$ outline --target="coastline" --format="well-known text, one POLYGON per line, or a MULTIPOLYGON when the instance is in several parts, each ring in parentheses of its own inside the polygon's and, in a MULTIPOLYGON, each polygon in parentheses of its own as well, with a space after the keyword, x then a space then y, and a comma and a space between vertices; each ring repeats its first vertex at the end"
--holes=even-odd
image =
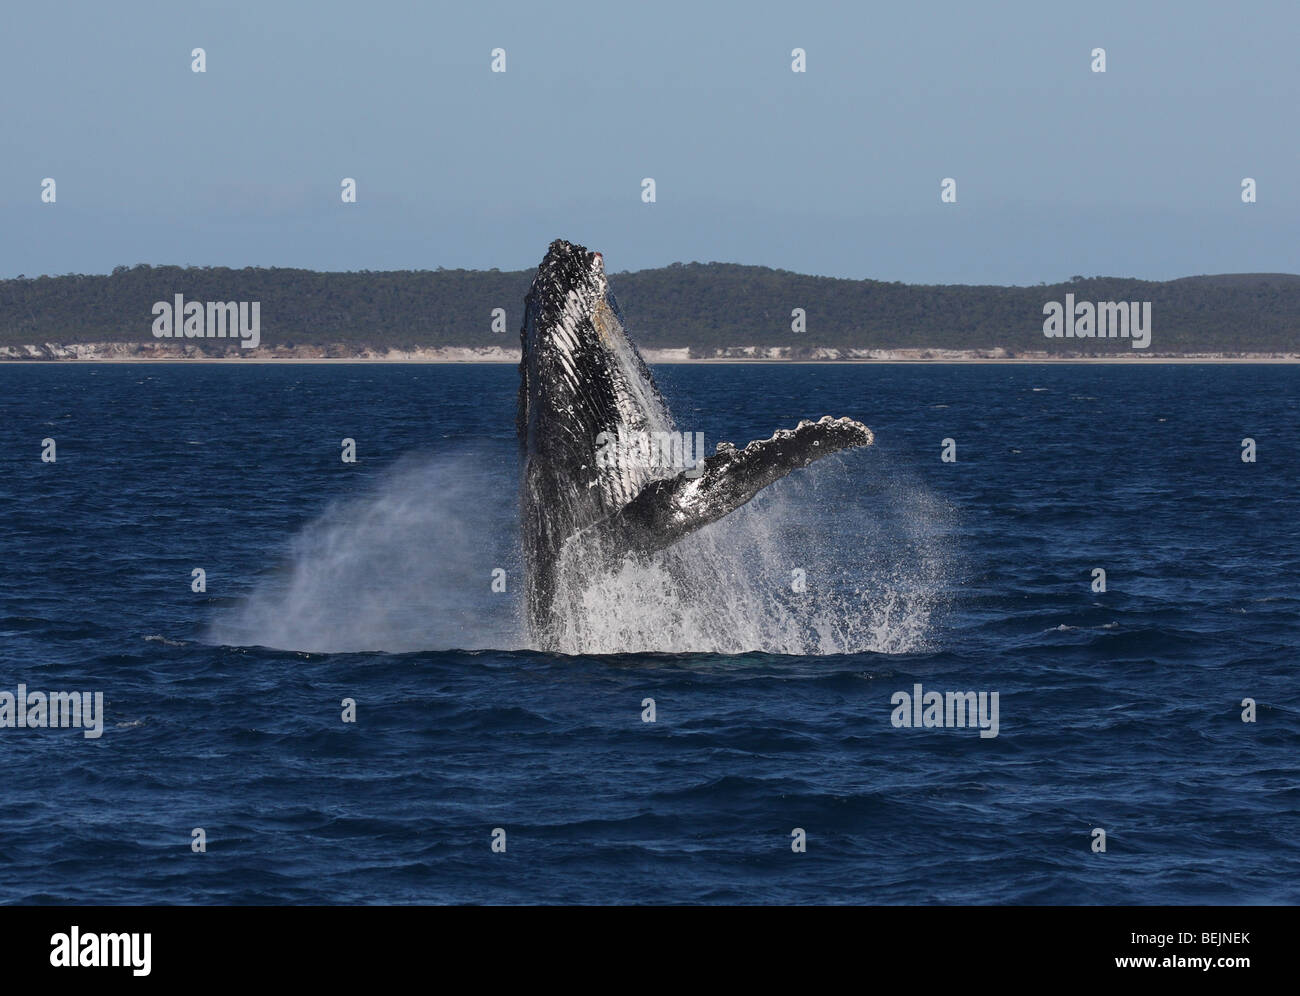
MULTIPOLYGON (((859 349, 815 348, 810 355, 793 356, 790 347, 730 347, 711 357, 691 357, 687 347, 640 350, 646 362, 654 365, 695 364, 799 364, 803 365, 850 364, 1011 364, 1078 363, 1129 365, 1140 364, 1300 364, 1300 352, 1166 353, 1143 351, 1083 354, 1030 351, 1013 353, 1001 348, 964 350, 929 348, 889 349, 859 349)), ((38 365, 72 363, 359 364, 519 364, 519 351, 498 347, 447 347, 407 350, 334 347, 259 348, 245 353, 210 355, 191 345, 177 347, 146 343, 49 343, 34 345, 0 347, 0 364, 38 365)))

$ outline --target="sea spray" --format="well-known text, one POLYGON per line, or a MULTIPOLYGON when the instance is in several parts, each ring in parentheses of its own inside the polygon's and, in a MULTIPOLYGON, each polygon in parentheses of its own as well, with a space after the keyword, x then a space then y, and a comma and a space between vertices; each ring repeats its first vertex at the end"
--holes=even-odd
POLYGON ((829 460, 769 487, 744 507, 650 558, 628 557, 602 574, 598 554, 568 554, 561 560, 557 590, 558 646, 565 653, 696 652, 736 654, 754 651, 815 656, 862 652, 902 653, 928 649, 945 599, 952 560, 951 512, 915 484, 895 478, 873 488, 869 501, 856 483, 866 463, 863 453, 829 460))
POLYGON ((279 568, 262 580, 240 605, 214 623, 207 637, 214 642, 319 652, 517 649, 526 646, 518 610, 519 574, 512 445, 481 445, 447 454, 411 457, 399 462, 362 494, 335 502, 292 540, 279 568), (494 571, 501 571, 505 591, 493 591, 494 571))
MULTIPOLYGON (((951 512, 903 474, 889 469, 883 453, 857 453, 829 459, 773 485, 739 510, 649 558, 627 558, 614 564, 563 557, 559 570, 559 650, 569 654, 766 652, 817 656, 861 652, 912 652, 930 648, 952 561, 951 512)), ((213 642, 318 652, 522 649, 529 645, 522 621, 514 449, 484 445, 400 461, 362 494, 337 501, 289 542, 280 567, 261 580, 245 600, 214 623, 207 637, 213 642), (504 571, 504 591, 492 591, 493 570, 504 571)))

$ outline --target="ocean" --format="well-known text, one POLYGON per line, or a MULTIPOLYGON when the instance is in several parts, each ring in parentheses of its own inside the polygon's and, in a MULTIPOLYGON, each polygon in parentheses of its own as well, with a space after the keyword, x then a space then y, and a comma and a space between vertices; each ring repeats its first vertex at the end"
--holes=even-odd
POLYGON ((654 368, 680 429, 740 445, 808 417, 853 415, 876 431, 876 444, 800 470, 672 552, 695 571, 687 598, 645 564, 593 586, 567 654, 533 651, 521 622, 513 365, 233 364, 0 364, 0 692, 102 692, 102 732, 0 725, 5 762, 0 821, 0 902, 37 904, 573 903, 1158 904, 1293 903, 1300 899, 1300 734, 1296 674, 1300 653, 1300 367, 1231 365, 679 365, 654 368), (960 726, 945 713, 950 699, 989 707, 960 726), (940 692, 932 724, 906 699, 940 692))

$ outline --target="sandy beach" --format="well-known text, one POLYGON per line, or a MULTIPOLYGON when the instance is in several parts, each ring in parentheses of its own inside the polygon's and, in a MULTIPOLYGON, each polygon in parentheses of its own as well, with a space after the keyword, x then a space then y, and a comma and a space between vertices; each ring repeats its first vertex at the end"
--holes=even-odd
MULTIPOLYGON (((486 363, 518 364, 519 350, 500 347, 447 347, 407 350, 334 347, 263 348, 220 355, 208 355, 193 345, 146 343, 56 343, 0 347, 0 363, 171 363, 180 362, 246 364, 414 363, 419 364, 486 363)), ((815 348, 812 355, 792 356, 789 347, 745 346, 721 350, 713 357, 691 357, 689 347, 640 350, 650 364, 733 364, 737 363, 854 364, 972 363, 979 364, 1096 363, 1107 364, 1210 363, 1294 364, 1300 362, 1300 352, 1270 353, 1166 353, 1134 350, 1102 354, 1072 354, 996 349, 960 350, 929 348, 897 349, 861 349, 815 348)))

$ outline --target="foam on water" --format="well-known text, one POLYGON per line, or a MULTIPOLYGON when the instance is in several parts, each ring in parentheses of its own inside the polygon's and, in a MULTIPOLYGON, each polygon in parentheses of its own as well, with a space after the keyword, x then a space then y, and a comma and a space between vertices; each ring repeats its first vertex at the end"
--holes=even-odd
MULTIPOLYGON (((682 652, 737 653, 756 651, 804 655, 912 651, 924 648, 947 568, 946 516, 920 487, 872 482, 876 497, 867 502, 858 475, 870 464, 865 454, 857 453, 808 467, 766 489, 747 505, 651 558, 627 557, 610 570, 607 550, 599 544, 569 543, 558 567, 555 610, 559 618, 557 645, 565 653, 682 652)), ((644 374, 613 310, 604 306, 594 316, 650 432, 676 432, 672 415, 644 374)), ((657 470, 650 478, 672 476, 677 470, 657 470)))
MULTIPOLYGON (((558 608, 562 619, 560 649, 566 653, 694 652, 737 653, 752 651, 814 655, 860 652, 909 652, 928 648, 950 560, 948 513, 916 486, 886 481, 862 495, 861 474, 874 460, 857 454, 832 458, 774 485, 745 507, 647 560, 626 559, 611 572, 577 562, 561 563, 558 608), (805 591, 794 591, 796 569, 805 572, 805 591)), ((207 635, 210 642, 320 652, 522 649, 529 645, 520 614, 521 593, 512 483, 503 454, 466 453, 402 461, 362 496, 335 503, 291 540, 279 567, 262 578, 240 604, 217 619, 207 635), (492 592, 492 570, 506 570, 506 593, 492 592)))
POLYGON ((556 608, 560 615, 559 647, 566 653, 667 652, 744 653, 754 651, 811 656, 863 652, 899 653, 928 649, 950 566, 949 513, 914 486, 894 485, 869 505, 850 486, 867 462, 863 453, 825 461, 773 485, 745 506, 650 559, 626 558, 609 574, 579 557, 566 557, 560 568, 556 608))

